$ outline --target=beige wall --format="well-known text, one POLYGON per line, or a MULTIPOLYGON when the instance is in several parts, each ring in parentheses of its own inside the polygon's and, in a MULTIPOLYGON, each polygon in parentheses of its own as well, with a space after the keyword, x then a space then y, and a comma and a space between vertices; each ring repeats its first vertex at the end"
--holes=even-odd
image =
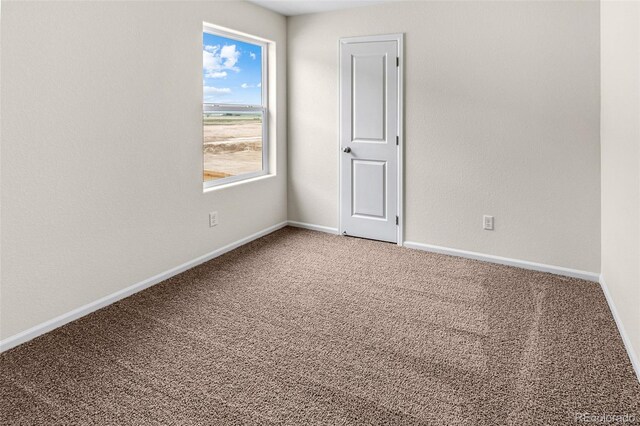
POLYGON ((288 23, 289 174, 288 209, 291 220, 337 228, 338 171, 337 140, 338 41, 339 37, 405 32, 405 239, 411 241, 479 252, 593 272, 600 271, 599 32, 599 4, 595 2, 534 2, 404 2, 289 18, 288 23), (496 231, 482 231, 482 214, 494 215, 496 219, 496 231))
POLYGON ((636 354, 640 354, 640 83, 640 2, 617 2, 607 1, 602 3, 601 16, 602 81, 601 116, 602 167, 602 277, 608 288, 623 326, 636 354))
POLYGON ((50 2, 2 1, 1 103, 2 113, 2 255, 0 338, 5 338, 278 223, 286 220, 286 18, 245 2, 50 2), (277 43, 277 73, 271 99, 278 106, 273 128, 277 135, 277 176, 203 194, 201 186, 202 20, 273 40, 277 43), (208 211, 219 211, 220 226, 208 228, 208 211))

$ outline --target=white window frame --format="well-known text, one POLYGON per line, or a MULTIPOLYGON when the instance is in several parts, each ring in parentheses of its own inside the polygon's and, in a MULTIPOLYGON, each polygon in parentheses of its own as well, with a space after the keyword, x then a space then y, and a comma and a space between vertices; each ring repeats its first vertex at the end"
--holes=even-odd
MULTIPOLYGON (((266 175, 269 173, 269 139, 268 124, 269 120, 268 101, 268 43, 258 38, 221 29, 210 24, 203 23, 203 33, 207 33, 260 46, 261 50, 261 61, 262 77, 261 81, 262 97, 262 105, 223 104, 202 102, 202 118, 206 112, 256 112, 262 114, 262 170, 207 181, 203 181, 203 189, 206 189, 249 179, 266 175)), ((204 176, 204 151, 202 154, 202 171, 201 176, 204 176)), ((204 133, 201 143, 204 144, 204 133)), ((203 133, 204 131, 204 119, 203 121, 203 133)))

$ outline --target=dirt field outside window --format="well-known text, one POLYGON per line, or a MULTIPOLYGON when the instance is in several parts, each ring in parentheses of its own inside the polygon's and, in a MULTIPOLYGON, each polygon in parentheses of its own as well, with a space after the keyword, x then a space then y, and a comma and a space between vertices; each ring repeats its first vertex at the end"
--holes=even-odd
POLYGON ((203 117, 203 126, 204 182, 208 181, 262 170, 262 115, 253 113, 205 113, 203 117))

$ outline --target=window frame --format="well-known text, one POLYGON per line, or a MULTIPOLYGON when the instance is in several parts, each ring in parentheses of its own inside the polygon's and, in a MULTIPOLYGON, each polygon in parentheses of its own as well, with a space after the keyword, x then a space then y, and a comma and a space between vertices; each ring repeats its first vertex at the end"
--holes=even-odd
MULTIPOLYGON (((268 42, 262 39, 248 35, 236 33, 228 30, 222 29, 210 24, 203 23, 203 27, 202 32, 230 39, 252 44, 260 47, 261 51, 261 95, 262 105, 256 105, 210 103, 204 102, 204 97, 202 100, 202 129, 203 133, 201 141, 202 146, 204 146, 204 114, 208 112, 253 112, 262 114, 262 169, 258 171, 245 173, 237 175, 202 182, 203 190, 209 189, 270 174, 269 173, 269 136, 268 125, 269 119, 268 96, 268 42)), ((204 176, 204 152, 202 152, 201 163, 202 169, 201 176, 204 176)))

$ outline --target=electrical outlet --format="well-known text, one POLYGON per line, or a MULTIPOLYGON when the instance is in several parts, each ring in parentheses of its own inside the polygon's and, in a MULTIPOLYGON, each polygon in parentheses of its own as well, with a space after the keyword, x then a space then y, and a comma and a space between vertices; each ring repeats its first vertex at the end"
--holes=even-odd
POLYGON ((494 218, 493 216, 485 215, 483 217, 483 229, 486 230, 494 230, 494 218))
POLYGON ((218 225, 218 212, 216 211, 209 213, 209 225, 210 227, 214 227, 218 225))

